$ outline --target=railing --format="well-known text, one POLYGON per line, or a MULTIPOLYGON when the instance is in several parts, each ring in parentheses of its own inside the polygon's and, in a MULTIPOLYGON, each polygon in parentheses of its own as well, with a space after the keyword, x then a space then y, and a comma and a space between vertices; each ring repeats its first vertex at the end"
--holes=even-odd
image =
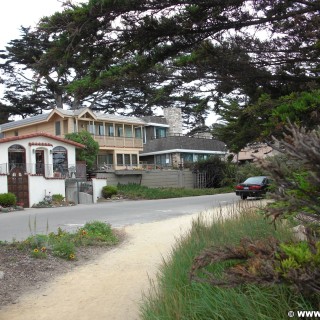
POLYGON ((86 165, 82 163, 72 164, 53 164, 31 163, 4 163, 0 165, 0 174, 4 174, 8 175, 12 173, 13 170, 17 168, 25 174, 34 175, 38 175, 43 176, 47 178, 86 178, 86 165))
POLYGON ((116 147, 126 147, 131 148, 133 147, 138 148, 142 148, 143 146, 143 142, 142 138, 126 137, 111 136, 95 135, 92 134, 93 139, 99 143, 99 146, 116 147))
POLYGON ((110 172, 114 171, 115 168, 113 164, 107 164, 105 163, 101 164, 102 163, 98 164, 95 168, 92 169, 94 170, 101 171, 110 172))

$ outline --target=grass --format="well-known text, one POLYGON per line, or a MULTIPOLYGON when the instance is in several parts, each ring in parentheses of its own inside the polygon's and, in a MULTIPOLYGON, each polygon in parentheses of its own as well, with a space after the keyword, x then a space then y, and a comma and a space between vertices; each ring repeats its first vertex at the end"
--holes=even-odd
POLYGON ((210 195, 229 192, 233 192, 233 188, 229 187, 219 188, 193 189, 179 188, 150 188, 136 184, 131 184, 123 185, 119 184, 117 188, 118 188, 118 194, 126 198, 133 199, 161 199, 174 198, 195 196, 210 195))
MULTIPOLYGON (((76 233, 70 233, 58 228, 57 233, 52 232, 46 235, 42 234, 35 234, 36 226, 36 221, 34 224, 32 235, 25 240, 20 242, 16 241, 12 244, 22 250, 29 250, 32 256, 36 258, 46 258, 47 254, 51 254, 68 260, 72 260, 76 259, 76 248, 81 246, 100 245, 113 245, 118 243, 118 239, 112 230, 110 225, 99 221, 93 221, 85 224, 83 228, 78 229, 76 233)), ((30 221, 29 224, 29 229, 30 228, 30 221)))
MULTIPOLYGON (((151 282, 150 290, 144 297, 141 307, 141 319, 146 320, 163 320, 182 319, 186 320, 223 319, 227 320, 240 319, 254 319, 258 320, 275 319, 288 319, 287 314, 289 310, 315 310, 315 306, 313 306, 301 296, 284 286, 276 285, 265 287, 260 287, 256 285, 244 285, 233 288, 214 287, 206 283, 190 282, 188 277, 194 257, 200 254, 204 249, 214 245, 238 245, 241 238, 246 237, 257 239, 265 238, 272 236, 284 241, 292 239, 292 235, 288 227, 281 225, 276 229, 261 216, 248 210, 236 215, 237 208, 233 208, 234 212, 229 213, 233 218, 228 220, 222 219, 222 213, 218 219, 209 221, 201 217, 193 222, 191 230, 183 237, 178 239, 169 259, 162 264, 157 275, 155 282, 151 282)), ((212 267, 216 273, 221 272, 226 265, 219 264, 212 267)))

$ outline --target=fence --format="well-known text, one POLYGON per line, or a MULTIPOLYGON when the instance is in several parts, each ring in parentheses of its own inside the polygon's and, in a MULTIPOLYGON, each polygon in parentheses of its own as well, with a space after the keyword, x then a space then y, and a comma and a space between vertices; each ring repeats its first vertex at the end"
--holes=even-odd
POLYGON ((39 175, 43 176, 47 178, 49 177, 64 178, 86 178, 86 164, 81 162, 74 164, 54 164, 32 163, 4 163, 0 164, 0 174, 5 174, 9 175, 12 170, 16 168, 20 168, 24 173, 34 175, 39 175))

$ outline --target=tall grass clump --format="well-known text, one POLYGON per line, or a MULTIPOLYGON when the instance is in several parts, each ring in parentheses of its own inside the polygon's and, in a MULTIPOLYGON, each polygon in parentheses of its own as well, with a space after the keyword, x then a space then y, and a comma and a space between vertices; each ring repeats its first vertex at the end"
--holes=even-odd
MULTIPOLYGON (((204 249, 214 246, 237 245, 243 237, 248 237, 254 240, 272 236, 282 241, 292 240, 292 235, 288 227, 281 224, 276 229, 261 216, 247 208, 238 214, 239 208, 233 207, 231 212, 227 213, 233 218, 223 219, 222 212, 218 218, 210 221, 202 216, 193 221, 192 227, 188 233, 177 241, 168 260, 164 261, 158 272, 155 283, 151 283, 149 292, 145 294, 141 308, 141 315, 143 320, 156 319, 168 320, 175 319, 191 319, 195 320, 210 319, 287 319, 287 311, 292 310, 312 310, 312 306, 300 295, 293 292, 284 286, 272 285, 264 287, 252 284, 237 286, 233 288, 216 287, 209 284, 190 281, 189 276, 194 258, 200 254, 204 249)), ((211 266, 211 271, 218 275, 233 262, 228 261, 211 266)))

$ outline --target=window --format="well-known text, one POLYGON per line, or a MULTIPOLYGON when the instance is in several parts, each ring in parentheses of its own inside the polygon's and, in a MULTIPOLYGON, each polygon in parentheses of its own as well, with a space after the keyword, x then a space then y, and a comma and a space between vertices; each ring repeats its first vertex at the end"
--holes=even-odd
POLYGON ((61 135, 61 125, 60 121, 56 121, 55 124, 55 135, 61 135))
POLYGON ((9 166, 9 170, 10 170, 16 167, 25 168, 25 164, 26 160, 25 155, 25 148, 22 146, 17 144, 13 144, 15 145, 11 145, 8 149, 9 166))
POLYGON ((121 125, 116 125, 116 133, 118 137, 122 137, 123 135, 123 126, 121 125))
POLYGON ((103 136, 104 136, 105 132, 104 134, 104 127, 103 123, 99 123, 97 124, 96 125, 96 135, 103 136))
POLYGON ((117 154, 117 165, 119 165, 119 166, 123 165, 123 154, 117 154))
POLYGON ((142 132, 141 127, 135 127, 134 130, 135 134, 135 138, 137 138, 141 139, 142 137, 142 132))
POLYGON ((113 124, 108 124, 106 125, 107 135, 110 136, 114 136, 114 128, 113 124))
POLYGON ((184 162, 193 162, 193 154, 191 153, 182 153, 181 156, 184 160, 184 162))
POLYGON ((127 126, 127 125, 123 128, 125 128, 125 137, 132 137, 132 127, 131 126, 127 126))
POLYGON ((89 124, 87 126, 87 130, 90 134, 94 134, 95 130, 95 127, 94 123, 89 122, 89 124))
POLYGON ((157 165, 161 165, 164 166, 168 164, 167 161, 168 163, 167 159, 167 155, 165 154, 161 154, 163 155, 156 155, 155 157, 155 161, 157 165))
POLYGON ((17 130, 15 131, 14 132, 14 136, 18 136, 19 134, 17 130))
POLYGON ((137 165, 138 163, 138 156, 135 154, 133 154, 131 155, 132 159, 132 165, 137 165))
POLYGON ((155 129, 155 137, 156 139, 166 137, 166 129, 167 128, 157 127, 155 129))
POLYGON ((102 155, 98 155, 97 157, 97 161, 98 165, 104 165, 104 164, 108 165, 112 165, 113 163, 113 154, 104 154, 102 155))
POLYGON ((59 146, 54 148, 53 149, 53 170, 59 172, 63 173, 61 174, 66 174, 68 169, 68 165, 67 152, 66 148, 59 146))
POLYGON ((124 154, 124 163, 125 165, 129 165, 130 167, 131 163, 130 158, 130 154, 124 154))

